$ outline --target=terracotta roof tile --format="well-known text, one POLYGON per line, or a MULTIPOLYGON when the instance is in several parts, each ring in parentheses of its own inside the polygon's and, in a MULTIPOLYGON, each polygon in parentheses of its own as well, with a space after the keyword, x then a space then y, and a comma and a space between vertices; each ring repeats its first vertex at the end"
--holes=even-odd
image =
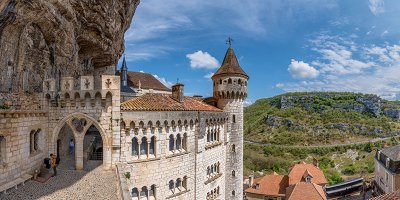
POLYGON ((286 199, 289 200, 297 200, 301 199, 314 200, 326 200, 327 198, 325 193, 322 187, 314 183, 299 182, 294 185, 290 186, 286 191, 286 199))
POLYGON ((183 103, 177 102, 179 101, 174 100, 170 94, 151 93, 147 93, 139 97, 136 97, 127 101, 123 102, 121 105, 121 110, 144 111, 206 111, 219 112, 223 112, 222 110, 216 107, 209 105, 202 101, 202 99, 195 97, 184 97, 183 103))
POLYGON ((400 200, 400 190, 399 190, 389 193, 381 195, 376 197, 370 198, 370 200, 400 200))
POLYGON ((302 162, 298 164, 295 164, 290 170, 289 175, 288 173, 289 179, 289 185, 291 185, 304 181, 304 177, 302 176, 306 173, 312 174, 312 182, 317 184, 319 185, 328 183, 324 175, 323 171, 318 168, 312 164, 309 164, 302 162))
POLYGON ((243 70, 240 66, 238 62, 235 54, 232 48, 229 47, 225 55, 223 62, 221 66, 217 71, 212 77, 219 75, 226 75, 224 74, 231 75, 241 75, 247 78, 248 79, 249 78, 248 76, 243 70))
POLYGON ((268 175, 261 177, 254 180, 254 184, 259 184, 259 188, 255 189, 251 187, 250 187, 244 191, 248 193, 266 195, 281 196, 285 196, 286 187, 288 187, 288 176, 282 175, 268 175))
MULTIPOLYGON (((171 91, 171 89, 167 87, 158 80, 152 75, 148 73, 142 72, 127 71, 129 72, 127 73, 128 79, 128 86, 131 87, 135 88, 139 88, 139 83, 140 81, 141 88, 144 89, 150 89, 166 91, 171 91)), ((118 70, 117 75, 120 75, 120 71, 119 72, 118 70)))

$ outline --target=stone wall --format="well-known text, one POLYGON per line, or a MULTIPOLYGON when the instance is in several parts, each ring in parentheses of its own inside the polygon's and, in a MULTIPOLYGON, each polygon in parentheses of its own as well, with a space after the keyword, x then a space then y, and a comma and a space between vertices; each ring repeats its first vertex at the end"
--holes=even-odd
POLYGON ((6 146, 2 148, 2 160, 0 163, 0 185, 10 182, 25 174, 29 174, 33 175, 35 170, 40 169, 40 166, 43 162, 43 158, 48 156, 48 148, 46 144, 48 141, 50 135, 47 126, 47 120, 48 118, 46 112, 38 111, 22 111, 0 110, 0 136, 3 136, 6 141, 1 144, 6 146), (32 131, 36 132, 37 130, 39 136, 37 141, 38 148, 31 152, 34 144, 31 143, 30 135, 32 131))
POLYGON ((122 151, 121 160, 124 164, 120 173, 131 172, 132 178, 126 181, 130 193, 134 187, 140 190, 144 186, 148 188, 155 184, 157 199, 205 199, 207 192, 219 186, 221 195, 218 198, 224 199, 225 183, 224 173, 225 157, 224 158, 225 147, 224 143, 207 143, 206 132, 213 128, 220 128, 220 140, 224 141, 224 124, 226 117, 226 113, 211 113, 183 112, 130 112, 122 111, 122 117, 123 121, 121 137, 122 141, 122 151), (156 148, 155 155, 148 158, 144 157, 132 156, 132 138, 148 138, 156 136, 156 148), (174 134, 174 140, 178 134, 182 135, 187 134, 187 146, 185 150, 172 153, 169 149, 169 136, 174 134), (187 187, 179 192, 177 188, 174 193, 169 190, 169 181, 173 180, 175 183, 178 178, 182 179, 186 177, 187 183, 187 187), (207 177, 207 166, 220 162, 220 170, 221 174, 213 179, 207 177))

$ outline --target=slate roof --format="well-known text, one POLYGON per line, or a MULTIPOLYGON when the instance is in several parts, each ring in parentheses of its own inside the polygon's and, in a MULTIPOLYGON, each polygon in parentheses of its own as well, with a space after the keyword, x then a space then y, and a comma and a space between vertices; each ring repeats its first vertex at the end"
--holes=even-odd
POLYGON ((223 112, 222 110, 216 107, 207 104, 207 103, 203 102, 201 98, 197 97, 184 97, 184 101, 181 103, 172 98, 172 95, 168 94, 152 93, 147 93, 139 97, 136 97, 127 101, 123 102, 121 105, 121 110, 140 111, 204 111, 219 112, 223 112))
MULTIPOLYGON (((127 82, 129 87, 138 88, 139 88, 139 83, 140 81, 141 88, 144 89, 151 89, 165 91, 171 91, 171 89, 167 87, 163 84, 151 74, 143 72, 139 72, 129 71, 127 73, 128 78, 127 82)), ((116 75, 120 75, 122 71, 118 71, 116 75)))
POLYGON ((314 183, 300 182, 293 185, 286 189, 286 200, 297 200, 301 199, 314 200, 326 200, 327 198, 325 193, 322 187, 314 183))
POLYGON ((249 193, 265 195, 274 196, 285 196, 286 187, 288 187, 288 177, 284 175, 278 175, 275 173, 271 175, 268 175, 258 178, 255 179, 253 185, 258 184, 259 184, 259 188, 257 189, 252 188, 251 186, 244 191, 248 193, 249 193))
POLYGON ((288 176, 289 176, 289 185, 292 185, 305 180, 303 176, 305 173, 312 174, 312 182, 320 185, 321 184, 326 184, 328 183, 323 173, 324 172, 312 164, 308 164, 304 162, 300 162, 302 163, 296 164, 290 169, 288 176))
POLYGON ((400 145, 395 145, 397 146, 388 147, 381 150, 381 154, 382 153, 387 157, 391 159, 393 161, 400 161, 400 145))
POLYGON ((245 77, 248 79, 249 77, 243 70, 240 66, 238 62, 235 54, 234 51, 231 47, 229 47, 225 55, 223 62, 221 66, 217 71, 212 77, 214 77, 218 75, 240 75, 245 77))

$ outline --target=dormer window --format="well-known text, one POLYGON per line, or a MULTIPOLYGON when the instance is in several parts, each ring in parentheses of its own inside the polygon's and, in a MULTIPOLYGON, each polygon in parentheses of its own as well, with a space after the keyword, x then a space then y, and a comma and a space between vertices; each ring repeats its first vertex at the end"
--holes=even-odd
POLYGON ((377 154, 377 159, 380 160, 380 151, 378 151, 377 154))
POLYGON ((386 158, 386 167, 389 167, 390 159, 388 158, 386 158))
POLYGON ((305 179, 306 182, 309 183, 310 183, 312 178, 309 176, 308 175, 305 179))
POLYGON ((260 184, 258 182, 255 187, 255 189, 259 189, 260 188, 260 184))

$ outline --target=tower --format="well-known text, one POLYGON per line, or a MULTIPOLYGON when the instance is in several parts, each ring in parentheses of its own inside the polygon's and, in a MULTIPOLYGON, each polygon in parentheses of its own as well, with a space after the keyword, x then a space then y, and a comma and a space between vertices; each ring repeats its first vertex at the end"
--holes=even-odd
POLYGON ((249 76, 243 71, 238 62, 235 54, 232 48, 230 46, 225 55, 222 65, 212 77, 213 83, 213 96, 217 101, 217 106, 225 112, 229 113, 229 121, 225 137, 225 142, 227 142, 227 148, 225 152, 226 163, 225 164, 225 199, 243 199, 243 101, 247 96, 247 81, 249 80, 249 76))
POLYGON ((125 56, 124 56, 122 65, 121 70, 121 87, 126 87, 127 85, 127 73, 128 69, 126 63, 125 56))

